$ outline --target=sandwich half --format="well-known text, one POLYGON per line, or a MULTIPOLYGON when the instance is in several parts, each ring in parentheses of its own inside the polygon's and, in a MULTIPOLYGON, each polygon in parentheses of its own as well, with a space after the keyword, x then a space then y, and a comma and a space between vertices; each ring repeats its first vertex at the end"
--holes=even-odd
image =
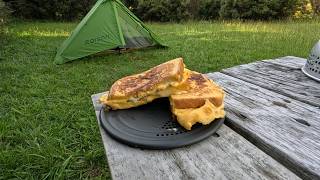
POLYGON ((104 104, 110 107, 115 110, 118 109, 125 109, 142 105, 152 101, 157 98, 163 97, 167 97, 171 95, 173 90, 182 83, 187 80, 188 74, 183 72, 185 66, 181 57, 176 59, 172 60, 154 67, 142 73, 129 76, 120 79, 115 82, 110 89, 110 91, 100 98, 100 103, 104 104))
POLYGON ((179 124, 188 130, 191 130, 192 126, 197 123, 203 123, 201 124, 206 125, 218 118, 222 118, 225 116, 224 105, 223 101, 225 94, 221 87, 220 87, 211 80, 204 76, 203 74, 192 71, 185 69, 186 72, 189 72, 189 76, 186 81, 177 86, 177 91, 169 97, 171 108, 173 114, 176 118, 179 124))

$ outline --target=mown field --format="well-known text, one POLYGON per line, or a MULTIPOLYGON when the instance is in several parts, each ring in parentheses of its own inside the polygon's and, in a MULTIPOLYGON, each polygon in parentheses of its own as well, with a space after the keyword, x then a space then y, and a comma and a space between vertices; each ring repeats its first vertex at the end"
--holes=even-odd
POLYGON ((52 63, 58 46, 66 39, 77 23, 35 22, 13 22, 8 26, 5 43, 1 44, 0 55, 0 179, 16 178, 21 179, 60 179, 99 178, 105 179, 110 177, 99 132, 91 102, 90 95, 107 89, 114 81, 123 76, 140 72, 158 64, 177 57, 183 57, 187 66, 192 69, 203 73, 217 71, 229 67, 259 60, 291 55, 295 56, 306 57, 314 43, 319 39, 320 31, 320 22, 313 21, 305 22, 236 22, 188 22, 179 24, 169 23, 164 24, 148 23, 152 30, 156 32, 170 48, 166 49, 154 49, 125 53, 120 55, 116 54, 87 58, 62 65, 56 65, 52 63))

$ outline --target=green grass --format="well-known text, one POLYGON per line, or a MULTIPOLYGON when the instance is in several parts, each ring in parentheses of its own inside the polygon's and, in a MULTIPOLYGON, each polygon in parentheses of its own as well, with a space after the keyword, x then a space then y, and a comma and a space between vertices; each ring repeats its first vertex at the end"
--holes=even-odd
POLYGON ((221 69, 258 60, 290 55, 306 57, 314 43, 318 40, 320 32, 320 23, 315 21, 309 22, 249 22, 245 23, 237 22, 191 22, 180 24, 149 24, 154 31, 169 45, 169 49, 156 49, 132 52, 119 55, 115 54, 97 57, 92 57, 58 66, 52 63, 56 50, 77 23, 14 22, 9 25, 7 33, 9 37, 6 44, 0 50, 0 179, 16 178, 23 179, 50 179, 109 178, 110 176, 93 108, 91 102, 90 95, 106 90, 116 80, 122 76, 140 72, 172 58, 183 57, 187 66, 192 69, 203 73, 222 70, 221 69))

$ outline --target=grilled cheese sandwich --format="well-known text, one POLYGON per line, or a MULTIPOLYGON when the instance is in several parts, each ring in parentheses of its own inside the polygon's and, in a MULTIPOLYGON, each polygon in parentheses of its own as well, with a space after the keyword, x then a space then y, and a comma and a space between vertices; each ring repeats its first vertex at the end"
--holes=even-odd
POLYGON ((178 58, 159 65, 149 70, 142 73, 125 77, 115 82, 108 93, 100 98, 100 103, 105 104, 115 110, 118 109, 125 109, 142 105, 152 101, 157 98, 170 96, 175 87, 180 85, 184 81, 189 77, 184 71, 184 64, 182 58, 178 58))
POLYGON ((201 123, 205 125, 211 123, 214 119, 221 118, 225 116, 223 100, 225 95, 221 87, 200 73, 186 69, 182 58, 178 58, 162 64, 142 73, 129 76, 120 79, 113 84, 110 90, 100 98, 100 102, 114 110, 119 109, 126 109, 146 104, 157 98, 165 97, 169 97, 172 112, 181 126, 188 130, 191 130, 192 126, 197 123, 201 123))
MULTIPOLYGON (((172 113, 175 115, 177 120, 181 126, 188 130, 191 130, 191 128, 194 124, 199 123, 206 125, 210 123, 215 119, 219 118, 223 118, 225 116, 223 100, 225 95, 223 90, 216 84, 201 74, 190 70, 190 75, 188 79, 180 85, 188 88, 185 91, 181 90, 177 93, 170 96, 170 101, 172 113)), ((189 71, 188 69, 184 71, 189 71)))

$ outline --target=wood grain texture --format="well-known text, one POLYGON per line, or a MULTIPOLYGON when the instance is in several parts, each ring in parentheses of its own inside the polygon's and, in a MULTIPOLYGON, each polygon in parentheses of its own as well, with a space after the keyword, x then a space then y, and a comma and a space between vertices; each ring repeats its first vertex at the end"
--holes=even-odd
POLYGON ((262 62, 265 62, 274 64, 282 66, 284 66, 295 69, 301 69, 301 67, 305 65, 306 61, 306 60, 307 59, 298 57, 290 56, 285 56, 287 57, 283 57, 275 59, 262 60, 262 62))
POLYGON ((266 60, 262 61, 238 66, 223 70, 223 73, 251 83, 259 86, 279 93, 301 101, 315 106, 320 107, 320 83, 312 79, 307 76, 301 71, 301 67, 305 64, 306 60, 304 59, 290 56, 273 60, 266 60))
MULTIPOLYGON (((305 179, 320 179, 320 109, 316 107, 258 86, 221 73, 212 73, 207 76, 212 79, 223 87, 227 94, 225 101, 225 106, 227 113, 226 124, 271 156, 305 179)), ((270 80, 270 85, 274 82, 270 80)), ((266 85, 269 81, 265 81, 266 85)))
MULTIPOLYGON (((219 137, 211 137, 199 143, 187 147, 170 150, 145 150, 130 147, 117 142, 105 133, 99 125, 100 130, 108 161, 109 167, 111 171, 112 178, 115 180, 120 179, 194 179, 284 179, 300 179, 297 176, 269 156, 264 153, 231 129, 224 125, 218 131, 219 137)), ((92 95, 93 103, 96 111, 97 119, 102 106, 96 101, 102 94, 92 95)))

